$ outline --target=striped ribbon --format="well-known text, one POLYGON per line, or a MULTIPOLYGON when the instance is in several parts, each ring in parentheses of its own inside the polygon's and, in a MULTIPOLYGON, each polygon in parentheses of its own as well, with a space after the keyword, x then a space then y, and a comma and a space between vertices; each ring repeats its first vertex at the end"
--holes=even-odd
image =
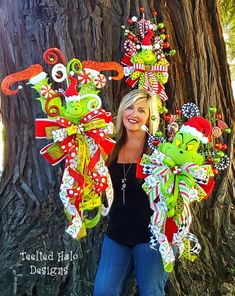
POLYGON ((143 187, 149 197, 150 206, 153 211, 150 227, 152 234, 150 244, 151 248, 155 248, 157 243, 160 244, 159 250, 161 254, 165 271, 170 272, 173 268, 173 264, 175 259, 172 248, 165 233, 165 227, 168 217, 173 217, 177 227, 177 231, 173 235, 172 245, 175 245, 179 247, 180 255, 184 252, 184 256, 186 256, 184 250, 185 242, 185 238, 189 232, 189 228, 192 221, 192 217, 190 209, 190 203, 195 200, 201 200, 202 196, 207 195, 199 185, 200 191, 196 182, 196 180, 206 181, 211 173, 209 166, 201 166, 191 163, 187 163, 181 166, 169 167, 166 161, 164 164, 164 159, 167 156, 157 150, 150 156, 144 155, 141 165, 151 167, 151 174, 145 178, 145 181, 143 187))

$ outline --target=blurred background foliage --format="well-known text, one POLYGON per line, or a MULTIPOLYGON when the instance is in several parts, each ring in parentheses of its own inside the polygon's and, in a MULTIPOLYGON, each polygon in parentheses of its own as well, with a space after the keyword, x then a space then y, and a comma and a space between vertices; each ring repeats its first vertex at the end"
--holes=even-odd
POLYGON ((230 66, 231 76, 232 80, 235 80, 235 0, 217 0, 217 3, 220 17, 224 34, 224 38, 226 43, 227 49, 228 63, 229 61, 230 66))

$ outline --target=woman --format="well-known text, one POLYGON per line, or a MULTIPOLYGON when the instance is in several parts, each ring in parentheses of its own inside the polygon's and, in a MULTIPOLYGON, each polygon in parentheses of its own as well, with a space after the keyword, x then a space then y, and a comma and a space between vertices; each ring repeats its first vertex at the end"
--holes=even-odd
POLYGON ((95 281, 94 292, 94 296, 116 296, 122 293, 126 282, 133 270, 136 278, 140 296, 159 296, 164 295, 164 288, 166 277, 159 251, 153 250, 149 247, 150 231, 148 227, 152 212, 149 205, 148 197, 141 187, 143 182, 142 180, 136 178, 136 165, 143 153, 148 153, 149 149, 147 144, 148 134, 140 128, 144 125, 148 126, 149 133, 153 134, 157 131, 159 123, 159 115, 157 111, 157 99, 146 91, 141 89, 137 89, 127 94, 121 102, 118 110, 116 126, 117 130, 117 142, 108 160, 108 164, 114 189, 114 200, 110 211, 108 227, 102 248, 101 257, 95 281))

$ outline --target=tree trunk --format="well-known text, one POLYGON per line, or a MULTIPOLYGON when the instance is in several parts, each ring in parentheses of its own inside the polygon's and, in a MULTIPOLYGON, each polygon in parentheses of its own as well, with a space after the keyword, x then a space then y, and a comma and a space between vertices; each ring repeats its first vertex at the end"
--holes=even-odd
MULTIPOLYGON (((171 47, 176 49, 176 54, 171 60, 170 78, 166 88, 169 99, 167 106, 170 111, 189 100, 199 105, 200 111, 205 112, 211 106, 216 106, 226 123, 231 126, 234 112, 234 105, 224 43, 215 2, 211 0, 131 1, 114 0, 84 1, 36 0, 8 1, 0 0, 0 47, 0 62, 2 78, 8 74, 19 71, 35 63, 42 64, 46 72, 49 70, 42 59, 43 52, 50 47, 59 47, 68 59, 77 57, 81 60, 93 59, 99 61, 113 60, 121 61, 123 36, 121 24, 126 24, 129 16, 138 15, 139 7, 144 6, 148 19, 151 15, 151 8, 158 8, 159 18, 163 19, 171 38, 171 47)), ((75 241, 64 232, 67 224, 58 192, 63 171, 63 166, 52 167, 41 157, 39 150, 46 144, 44 140, 34 140, 34 119, 44 117, 34 91, 25 86, 16 96, 8 97, 2 96, 1 104, 4 127, 4 151, 5 163, 0 185, 0 208, 1 212, 0 229, 0 251, 1 255, 0 288, 0 295, 73 295, 91 295, 103 235, 106 225, 105 219, 81 241, 75 241), (45 276, 38 273, 42 267, 47 267, 45 276), (39 255, 38 262, 32 258, 35 254, 39 255), (40 257, 40 252, 51 257, 40 257), (39 268, 36 273, 31 275, 36 269, 32 266, 39 268), (62 253, 68 257, 61 258, 62 253), (29 259, 25 254, 32 255, 29 259), (58 275, 53 275, 53 269, 58 275)), ((235 255, 234 243, 235 235, 234 187, 235 167, 233 162, 230 169, 219 176, 211 198, 207 201, 193 206, 194 220, 192 230, 198 237, 202 245, 202 251, 197 261, 193 263, 177 261, 174 272, 170 275, 167 287, 167 295, 234 295, 235 255)), ((103 93, 103 106, 115 114, 119 101, 124 93, 130 90, 121 82, 112 82, 103 93)), ((234 133, 223 139, 227 145, 232 160, 234 133)), ((135 284, 132 279, 124 295, 137 295, 135 284)))

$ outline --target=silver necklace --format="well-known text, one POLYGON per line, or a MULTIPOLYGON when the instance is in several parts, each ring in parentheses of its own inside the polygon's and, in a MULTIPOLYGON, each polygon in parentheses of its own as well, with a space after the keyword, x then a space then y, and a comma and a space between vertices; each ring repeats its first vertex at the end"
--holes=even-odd
POLYGON ((125 164, 123 164, 123 177, 121 181, 122 182, 122 186, 121 189, 123 193, 123 206, 125 203, 125 191, 127 186, 126 183, 126 179, 128 172, 129 172, 132 165, 132 163, 131 163, 128 168, 126 172, 125 168, 125 164))

